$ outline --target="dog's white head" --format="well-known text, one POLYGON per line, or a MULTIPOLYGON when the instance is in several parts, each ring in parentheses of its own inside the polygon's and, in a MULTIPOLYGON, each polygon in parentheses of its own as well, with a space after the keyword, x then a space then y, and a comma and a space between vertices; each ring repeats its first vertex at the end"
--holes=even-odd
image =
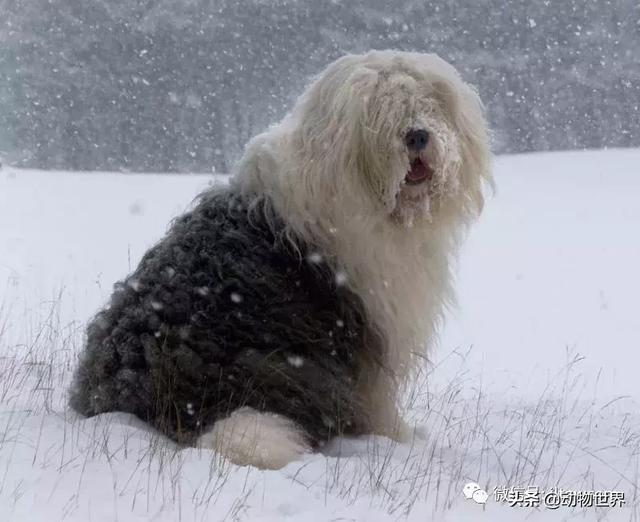
MULTIPOLYGON (((474 89, 465 83, 453 67, 435 55, 385 51, 374 51, 364 55, 348 55, 331 64, 317 78, 300 100, 289 119, 295 130, 292 146, 302 163, 323 161, 323 173, 305 181, 310 185, 320 185, 347 196, 361 211, 385 214, 390 220, 406 225, 425 220, 455 217, 466 220, 478 214, 483 204, 482 181, 490 181, 490 161, 489 142, 481 103, 474 89)), ((312 164, 309 171, 317 171, 312 164)))
POLYGON ((346 55, 328 66, 307 89, 283 121, 251 141, 233 180, 251 198, 268 203, 285 222, 291 236, 315 245, 347 275, 346 283, 361 296, 376 330, 386 339, 389 365, 397 376, 410 368, 410 355, 432 336, 446 302, 452 299, 450 259, 456 252, 460 233, 479 213, 483 205, 483 183, 491 183, 489 139, 481 103, 475 90, 464 82, 453 67, 435 55, 374 50, 364 55, 346 55))

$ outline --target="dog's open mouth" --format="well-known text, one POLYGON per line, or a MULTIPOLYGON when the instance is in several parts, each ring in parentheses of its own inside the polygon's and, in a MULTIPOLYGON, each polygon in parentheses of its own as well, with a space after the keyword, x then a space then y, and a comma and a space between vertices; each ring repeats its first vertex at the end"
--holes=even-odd
POLYGON ((415 158, 411 163, 411 168, 407 173, 405 177, 405 181, 407 184, 414 185, 420 184, 426 181, 431 181, 433 175, 433 171, 428 164, 424 162, 419 158, 415 158))

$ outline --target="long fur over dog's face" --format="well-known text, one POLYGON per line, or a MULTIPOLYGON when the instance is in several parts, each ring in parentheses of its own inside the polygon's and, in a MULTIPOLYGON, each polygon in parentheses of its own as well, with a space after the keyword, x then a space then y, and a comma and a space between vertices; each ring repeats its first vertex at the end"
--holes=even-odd
POLYGON ((363 55, 348 55, 329 65, 306 90, 293 109, 281 123, 251 141, 233 179, 249 198, 267 203, 287 221, 291 239, 298 238, 318 246, 319 254, 330 257, 344 282, 363 299, 372 327, 383 337, 386 347, 388 369, 395 379, 403 380, 412 366, 412 355, 431 339, 446 304, 452 299, 450 265, 463 231, 482 210, 484 182, 491 183, 489 142, 481 103, 474 89, 462 81, 453 67, 435 55, 386 51, 376 51, 363 55), (417 128, 427 130, 429 139, 425 149, 413 152, 407 145, 407 132, 417 128), (410 184, 412 167, 418 159, 423 169, 419 183, 410 184))

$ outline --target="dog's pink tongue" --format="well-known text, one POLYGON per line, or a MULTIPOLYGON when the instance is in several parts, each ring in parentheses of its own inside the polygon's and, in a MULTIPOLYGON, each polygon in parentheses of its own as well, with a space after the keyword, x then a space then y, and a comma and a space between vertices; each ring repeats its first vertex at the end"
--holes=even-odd
POLYGON ((417 159, 412 162, 411 167, 405 178, 408 183, 413 184, 417 184, 429 179, 430 180, 432 176, 432 172, 428 165, 423 164, 423 162, 419 159, 417 159))

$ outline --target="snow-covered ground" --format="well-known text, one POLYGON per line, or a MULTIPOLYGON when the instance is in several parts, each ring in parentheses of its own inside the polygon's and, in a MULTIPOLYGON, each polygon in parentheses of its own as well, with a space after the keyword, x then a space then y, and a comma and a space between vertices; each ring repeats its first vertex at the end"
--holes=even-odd
POLYGON ((116 413, 83 420, 65 407, 64 393, 82 337, 83 324, 108 297, 112 283, 132 269, 144 251, 164 234, 169 219, 185 210, 194 196, 214 180, 212 176, 186 176, 48 172, 5 169, 0 172, 0 521, 72 521, 377 520, 636 520, 640 514, 640 379, 636 377, 640 355, 640 274, 640 149, 504 156, 496 160, 497 195, 488 200, 485 215, 472 231, 461 258, 458 282, 459 308, 451 312, 436 353, 407 397, 408 417, 427 433, 409 445, 398 445, 379 437, 335 441, 322 452, 274 472, 231 466, 212 452, 179 448, 129 416, 116 413), (512 507, 495 501, 492 492, 498 486, 585 491, 612 490, 624 492, 627 505, 618 508, 512 507), (485 506, 464 498, 462 488, 469 481, 477 482, 490 493, 485 506))

